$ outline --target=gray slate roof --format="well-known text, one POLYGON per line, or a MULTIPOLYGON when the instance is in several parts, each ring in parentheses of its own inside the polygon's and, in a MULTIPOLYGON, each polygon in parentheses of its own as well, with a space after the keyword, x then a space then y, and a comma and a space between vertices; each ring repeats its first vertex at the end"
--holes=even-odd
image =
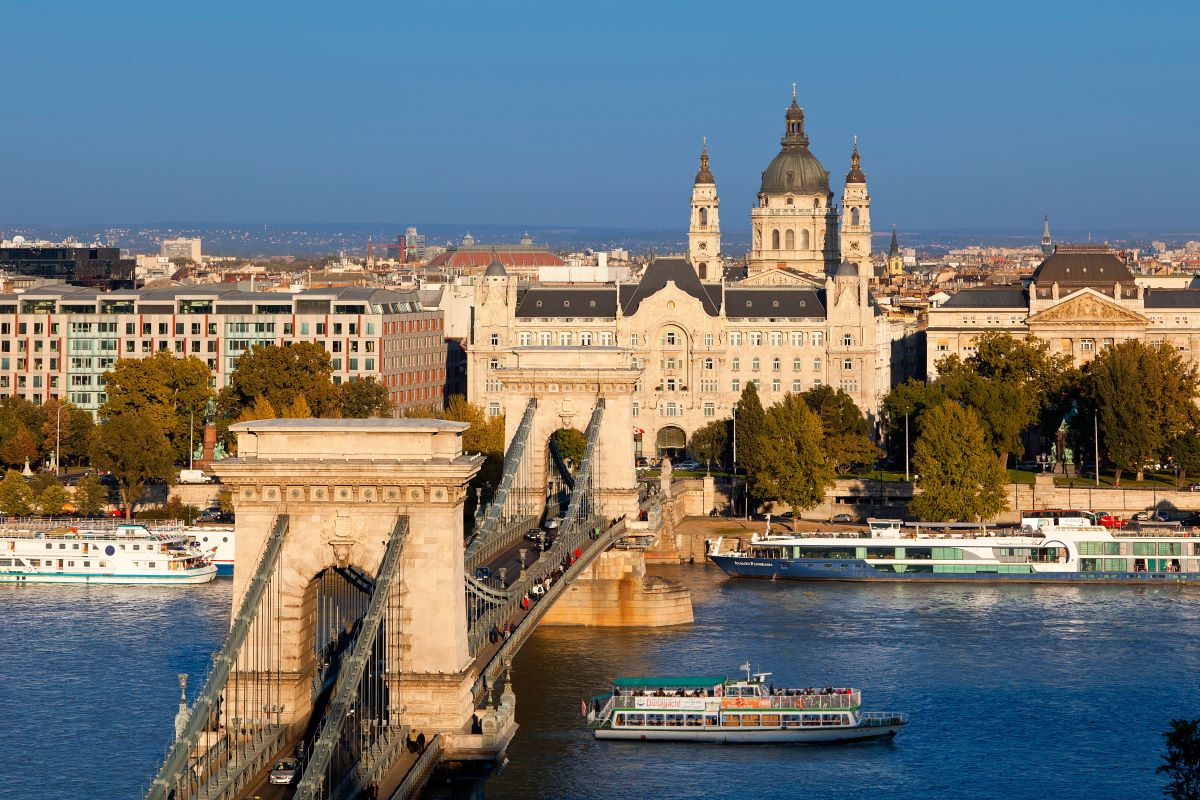
POLYGON ((1200 308, 1200 289, 1149 289, 1145 291, 1144 302, 1144 307, 1148 309, 1157 308, 1172 309, 1193 309, 1200 308))
POLYGON ((989 287, 967 288, 960 290, 940 307, 944 308, 975 309, 1028 309, 1028 301, 1024 290, 1019 287, 989 287))

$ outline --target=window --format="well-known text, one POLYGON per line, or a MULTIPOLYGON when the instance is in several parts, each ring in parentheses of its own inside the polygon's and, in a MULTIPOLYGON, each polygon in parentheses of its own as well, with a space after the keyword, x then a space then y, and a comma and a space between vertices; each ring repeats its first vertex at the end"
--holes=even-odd
POLYGON ((1093 339, 1082 339, 1080 343, 1080 347, 1082 351, 1087 352, 1092 352, 1095 348, 1095 343, 1093 339))
POLYGON ((851 334, 847 333, 842 336, 841 342, 843 347, 848 347, 853 345, 853 338, 851 334))
POLYGON ((798 357, 793 359, 792 371, 797 372, 802 371, 802 360, 798 357))
POLYGON ((671 402, 666 404, 665 412, 667 417, 674 417, 678 415, 678 408, 677 403, 671 402))
POLYGON ((704 334, 703 341, 705 347, 712 347, 714 343, 714 338, 713 334, 709 333, 710 334, 704 334))
POLYGON ((813 346, 823 346, 824 340, 824 336, 823 332, 818 331, 811 334, 812 342, 813 346))
POLYGON ((823 367, 822 360, 821 358, 814 358, 812 367, 813 371, 821 371, 823 367))
POLYGON ((491 358, 488 363, 488 370, 495 370, 499 368, 500 364, 498 358, 491 358))
POLYGON ((491 402, 488 406, 487 412, 489 417, 497 417, 501 415, 500 404, 497 402, 491 402))
POLYGON ((808 230, 802 230, 800 233, 800 249, 808 249, 810 245, 810 238, 808 230))
POLYGON ((771 243, 772 241, 771 249, 776 250, 780 250, 780 235, 778 230, 772 231, 771 243))
POLYGON ((730 363, 731 367, 731 371, 736 372, 740 371, 740 359, 737 357, 733 357, 730 363))
POLYGON ((794 380, 792 383, 792 387, 791 391, 794 393, 799 393, 803 391, 802 381, 798 380, 794 380))
POLYGON ((640 403, 636 401, 632 403, 631 412, 632 416, 636 417, 640 415, 640 403))
POLYGON ((751 370, 755 372, 760 371, 761 363, 759 357, 754 357, 751 362, 751 370))
POLYGON ((590 347, 592 344, 592 333, 587 331, 579 333, 580 342, 580 346, 585 347, 590 347))
POLYGON ((842 368, 846 371, 850 371, 854 369, 854 364, 853 359, 847 358, 843 360, 842 368))
POLYGON ((553 337, 552 333, 543 331, 539 333, 539 342, 540 346, 551 346, 553 341, 553 337))
POLYGON ((781 391, 781 381, 777 378, 772 380, 772 391, 777 392, 781 391))
POLYGON ((702 365, 704 370, 714 370, 714 360, 710 357, 703 360, 702 365))
POLYGON ((858 390, 858 380, 848 379, 840 381, 840 388, 849 394, 855 394, 858 390))
POLYGON ((769 339, 771 346, 778 347, 782 345, 783 341, 783 333, 776 331, 769 334, 769 339))
POLYGON ((741 393, 741 385, 739 379, 733 379, 731 383, 731 391, 735 393, 741 393))
POLYGON ((600 346, 607 347, 611 347, 613 344, 613 332, 605 331, 600 333, 600 346))
POLYGON ((701 387, 701 392, 708 393, 715 393, 717 390, 717 379, 703 379, 700 381, 701 387))
POLYGON ((711 402, 705 402, 703 405, 703 415, 706 417, 715 417, 716 410, 715 403, 711 402))
POLYGON ((662 338, 662 343, 665 345, 673 346, 678 344, 678 337, 675 331, 667 331, 662 338))
POLYGON ((729 342, 730 346, 740 346, 742 341, 742 333, 735 331, 729 333, 729 342))
POLYGON ((565 331, 559 333, 559 345, 565 347, 571 346, 572 338, 572 333, 565 331))
POLYGON ((498 333, 492 333, 489 338, 489 342, 490 346, 495 347, 500 346, 500 337, 498 333))
POLYGON ((753 347, 760 347, 763 342, 763 336, 761 332, 752 332, 748 334, 748 344, 753 347))
POLYGON ((634 347, 638 347, 638 335, 635 333, 631 333, 629 336, 629 346, 634 347))
POLYGON ((531 333, 527 331, 519 332, 518 339, 519 346, 529 346, 531 343, 531 333))
POLYGON ((781 371, 781 359, 778 357, 774 357, 772 360, 772 371, 777 372, 781 371))

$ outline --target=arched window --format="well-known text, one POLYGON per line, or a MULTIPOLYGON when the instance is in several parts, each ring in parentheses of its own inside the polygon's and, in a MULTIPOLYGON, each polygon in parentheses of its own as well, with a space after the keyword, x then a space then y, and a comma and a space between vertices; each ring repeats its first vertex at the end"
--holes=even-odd
POLYGON ((499 361, 496 357, 489 360, 489 370, 495 370, 499 368, 499 361))
POLYGON ((589 347, 592 343, 592 333, 589 331, 585 331, 579 333, 580 341, 580 345, 584 347, 589 347))
POLYGON ((500 346, 500 337, 498 333, 492 333, 489 338, 489 342, 491 346, 500 346))
POLYGON ((856 207, 851 210, 851 225, 858 226, 860 218, 859 213, 859 209, 856 207))
POLYGON ((761 363, 759 358, 756 357, 752 359, 751 366, 752 371, 756 372, 760 371, 761 363))
POLYGON ((848 333, 842 336, 842 345, 846 347, 853 346, 853 336, 848 333))
POLYGON ((698 212, 698 219, 700 227, 707 226, 707 216, 708 218, 707 208, 701 207, 698 212))
POLYGON ((781 360, 778 356, 772 359, 772 372, 779 372, 781 369, 781 360))
POLYGON ((772 231, 772 249, 776 250, 780 249, 780 238, 778 229, 777 230, 772 231))
POLYGON ((736 372, 740 371, 740 358, 734 357, 731 361, 731 371, 736 372))
POLYGON ((706 370, 713 370, 714 366, 714 362, 712 358, 705 358, 703 362, 703 368, 706 370))
POLYGON ((790 250, 795 249, 795 238, 793 229, 788 229, 785 233, 785 249, 790 250))
POLYGON ((797 372, 802 370, 802 362, 800 358, 793 358, 793 371, 797 372))
POLYGON ((707 280, 707 262, 701 262, 698 266, 698 275, 701 280, 707 280))
POLYGON ((808 249, 810 246, 810 241, 809 234, 808 230, 802 230, 800 234, 800 249, 808 249))
POLYGON ((786 205, 793 205, 793 198, 789 197, 786 200, 786 205))

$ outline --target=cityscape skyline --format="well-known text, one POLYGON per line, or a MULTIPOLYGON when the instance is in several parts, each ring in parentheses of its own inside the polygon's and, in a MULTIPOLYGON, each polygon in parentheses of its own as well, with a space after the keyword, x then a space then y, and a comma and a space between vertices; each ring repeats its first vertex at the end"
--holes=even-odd
MULTIPOLYGON (((850 13, 808 8, 769 27, 717 6, 638 8, 636 29, 628 14, 533 6, 527 14, 483 7, 453 18, 431 9, 373 9, 355 17, 239 9, 216 20, 164 8, 117 17, 69 3, 76 28, 119 44, 86 73, 51 61, 8 90, 8 115, 57 103, 89 104, 105 125, 10 125, 9 184, 23 188, 0 199, 0 218, 18 225, 86 223, 101 218, 288 221, 298 219, 458 219, 483 224, 670 229, 686 227, 685 198, 703 137, 708 136, 713 171, 731 220, 753 204, 759 174, 772 155, 795 80, 814 152, 835 179, 848 167, 852 135, 857 134, 873 193, 876 230, 1023 228, 1046 212, 1062 230, 1144 229, 1155 232, 1191 228, 1198 209, 1190 187, 1200 175, 1186 138, 1200 112, 1178 101, 1198 57, 1185 46, 1186 12, 1150 8, 1128 20, 1115 5, 1090 6, 1088 15, 1030 4, 951 15, 927 5, 920 12, 867 6, 850 13), (1106 44, 1119 21, 1127 54, 1106 44), (814 57, 795 49, 800 30, 814 57)), ((14 30, 51 30, 46 9, 22 8, 13 13, 14 30)), ((39 37, 26 35, 11 42, 14 59, 35 61, 39 37)))

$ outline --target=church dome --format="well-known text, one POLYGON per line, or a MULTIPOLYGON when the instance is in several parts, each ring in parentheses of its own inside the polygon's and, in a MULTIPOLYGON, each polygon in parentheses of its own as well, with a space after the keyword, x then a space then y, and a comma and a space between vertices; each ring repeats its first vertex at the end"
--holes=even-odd
POLYGON ((484 277, 507 277, 507 272, 505 268, 493 252, 493 256, 491 261, 484 273, 484 277))
POLYGON ((828 173, 808 148, 809 140, 803 130, 804 115, 794 95, 786 114, 786 133, 781 139, 781 150, 762 173, 761 193, 829 194, 829 184, 828 173))

